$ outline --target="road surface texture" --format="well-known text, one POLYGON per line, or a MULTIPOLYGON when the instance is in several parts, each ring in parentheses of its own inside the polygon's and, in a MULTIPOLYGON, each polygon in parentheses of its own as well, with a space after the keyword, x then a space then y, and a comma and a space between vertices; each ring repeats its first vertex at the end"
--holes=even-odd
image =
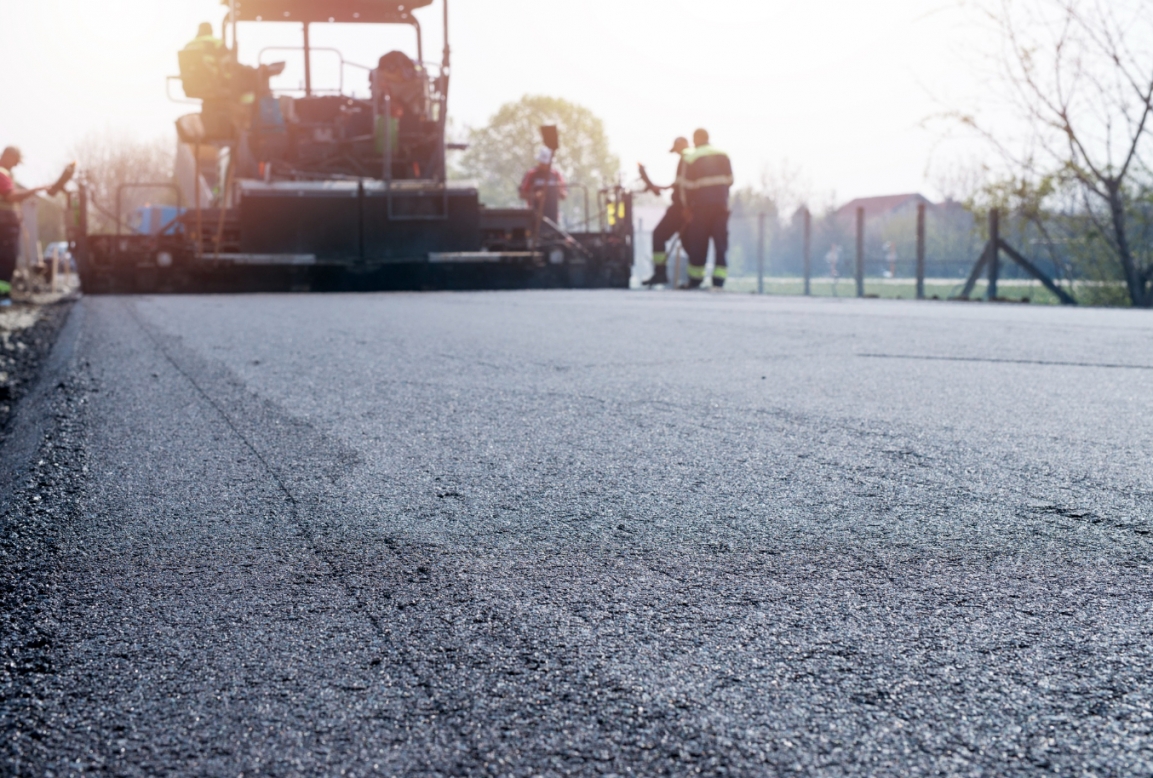
POLYGON ((959 775, 1147 775, 1153 772, 1153 347, 1153 318, 1143 312, 974 304, 789 299, 696 293, 526 292, 517 293, 88 298, 76 303, 36 392, 20 410, 15 443, 39 434, 6 498, 3 532, 3 773, 17 775, 959 775))

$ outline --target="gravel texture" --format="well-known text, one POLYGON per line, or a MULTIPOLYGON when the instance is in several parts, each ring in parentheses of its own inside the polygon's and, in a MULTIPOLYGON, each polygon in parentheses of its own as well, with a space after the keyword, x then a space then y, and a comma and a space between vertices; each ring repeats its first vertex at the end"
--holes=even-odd
POLYGON ((1153 773, 1153 636, 1151 320, 1146 312, 971 304, 786 299, 703 293, 531 292, 527 293, 88 298, 77 303, 15 437, 0 452, 22 476, 4 507, 0 570, 3 599, 2 758, 6 774, 223 775, 1136 775, 1153 773))
POLYGON ((26 395, 35 381, 40 366, 50 350, 71 306, 71 301, 45 305, 18 304, 0 308, 0 447, 9 428, 15 408, 21 398, 26 395))

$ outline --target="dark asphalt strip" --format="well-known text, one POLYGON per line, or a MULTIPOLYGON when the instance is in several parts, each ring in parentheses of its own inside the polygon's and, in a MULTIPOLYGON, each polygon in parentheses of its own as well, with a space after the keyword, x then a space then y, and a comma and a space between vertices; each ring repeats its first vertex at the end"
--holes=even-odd
MULTIPOLYGON (((351 573, 339 557, 318 541, 322 531, 304 516, 306 509, 317 517, 327 513, 323 498, 301 499, 290 487, 285 474, 288 466, 273 466, 271 459, 245 431, 234 414, 249 408, 248 418, 266 421, 270 412, 278 413, 265 404, 259 413, 250 409, 253 404, 261 404, 230 376, 224 375, 186 351, 179 357, 179 342, 169 338, 167 342, 141 319, 130 302, 122 304, 135 323, 170 365, 196 392, 254 457, 285 498, 290 507, 290 515, 311 552, 324 563, 331 577, 356 605, 356 612, 368 622, 377 637, 389 647, 372 659, 370 665, 379 665, 383 657, 400 658, 414 681, 412 688, 427 688, 427 682, 421 680, 422 669, 412 660, 410 647, 397 642, 392 631, 384 627, 378 617, 363 599, 361 591, 351 583, 351 573), (215 380, 216 395, 207 391, 195 375, 215 380), (221 395, 229 397, 234 413, 230 414, 218 399, 221 395)), ((333 461, 348 460, 349 456, 341 447, 326 440, 315 430, 304 427, 294 420, 284 419, 284 424, 296 430, 293 447, 280 446, 277 453, 282 460, 291 460, 298 473, 323 472, 333 461)), ((428 569, 418 561, 408 557, 397 543, 385 543, 402 570, 424 572, 428 569)), ((430 697, 429 702, 441 715, 449 712, 437 706, 437 700, 430 697)), ((474 759, 483 761, 479 754, 473 754, 474 759)))
POLYGON ((286 484, 281 472, 271 464, 268 458, 245 434, 230 415, 214 396, 208 393, 195 378, 164 344, 162 340, 136 313, 132 305, 125 300, 124 308, 164 358, 188 383, 215 412, 237 438, 251 453, 285 497, 290 507, 292 518, 309 547, 329 568, 333 577, 345 590, 351 599, 357 602, 358 609, 382 638, 386 638, 387 634, 378 620, 360 599, 355 589, 348 584, 346 575, 335 558, 325 552, 316 542, 316 531, 309 521, 303 517, 300 502, 286 484))
MULTIPOLYGON (((232 376, 181 348, 179 340, 158 335, 132 311, 132 318, 166 360, 229 427, 285 495, 302 536, 388 647, 380 654, 393 673, 399 661, 409 676, 405 685, 415 697, 408 702, 411 719, 399 725, 410 732, 402 761, 392 762, 394 774, 477 774, 487 772, 487 762, 509 762, 508 748, 514 753, 531 744, 532 757, 523 766, 552 764, 564 774, 582 774, 592 765, 607 764, 631 773, 630 764, 658 764, 669 757, 692 760, 690 751, 702 757, 712 736, 684 714, 698 705, 680 697, 670 701, 629 701, 632 687, 599 658, 563 657, 566 636, 549 637, 548 627, 532 620, 522 624, 502 611, 533 600, 529 592, 542 586, 533 579, 512 603, 485 591, 487 584, 455 584, 463 574, 466 580, 478 560, 465 549, 431 545, 387 534, 373 549, 387 555, 361 558, 343 537, 347 532, 339 515, 343 491, 353 488, 332 471, 333 462, 353 463, 356 456, 322 434, 252 396, 232 376), (555 723, 580 722, 578 731, 549 747, 547 729, 539 744, 506 742, 505 722, 522 720, 531 712, 493 688, 476 688, 476 680, 452 659, 472 651, 459 632, 468 623, 483 625, 491 682, 497 687, 528 672, 539 675, 536 698, 567 700, 555 723), (276 450, 276 459, 290 464, 276 466, 264 450, 276 450), (560 665, 547 657, 561 648, 560 665), (273 440, 266 437, 270 429, 282 430, 273 440), (634 711, 647 708, 646 723, 634 711), (637 728, 621 731, 623 723, 637 728), (312 475, 329 471, 323 479, 312 475)), ((601 565, 582 553, 564 565, 601 565)), ((583 605, 567 617, 584 622, 583 605)), ((530 570, 537 560, 525 559, 522 563, 530 570)), ((704 762, 722 763, 715 755, 704 762)), ((610 555, 609 570, 617 565, 610 555)), ((536 575, 550 575, 547 567, 536 575)))
POLYGON ((91 388, 89 375, 75 360, 85 320, 82 306, 63 310, 68 316, 30 391, 20 403, 0 453, 5 467, 0 468, 0 699, 0 773, 7 775, 42 775, 44 767, 41 751, 33 745, 50 737, 51 727, 43 715, 41 687, 55 671, 58 646, 49 604, 57 593, 60 540, 81 515, 80 498, 87 480, 84 427, 79 419, 91 388))
MULTIPOLYGON (((630 355, 647 354, 670 320, 648 302, 650 332, 629 343, 596 312, 597 295, 473 295, 90 299, 81 361, 91 360, 94 386, 54 412, 54 424, 82 427, 86 448, 57 457, 61 474, 90 467, 76 511, 61 514, 61 489, 42 488, 60 539, 40 561, 52 574, 31 619, 49 639, 50 671, 35 676, 24 705, 6 710, 25 755, 19 774, 332 775, 1124 775, 1153 773, 1153 703, 1146 671, 1153 661, 1153 599, 1145 471, 1100 466, 1114 448, 1101 427, 1056 429, 1051 401, 1030 419, 1044 435, 995 434, 979 415, 947 420, 913 413, 966 381, 988 393, 1026 371, 870 366, 842 351, 765 370, 733 348, 703 370, 692 354, 725 351, 725 340, 706 330, 685 359, 628 371, 630 355), (458 359, 420 358, 442 350, 458 359)), ((1139 379, 1117 373, 1103 391, 1136 392, 1139 379)), ((851 334, 842 323, 824 321, 820 344, 851 334)), ((881 349, 897 341, 881 325, 865 335, 881 349)))
MULTIPOLYGON (((333 569, 318 569, 295 551, 300 525, 293 520, 295 538, 279 538, 271 497, 286 498, 278 488, 264 497, 265 505, 245 497, 261 497, 258 481, 237 482, 250 494, 237 493, 225 478, 201 484, 197 474, 172 469, 194 463, 198 451, 179 449, 191 440, 188 423, 215 412, 172 403, 185 393, 167 379, 147 352, 161 353, 140 334, 136 343, 125 327, 109 326, 109 309, 99 305, 87 351, 105 352, 97 370, 102 386, 100 412, 83 420, 97 434, 92 443, 97 471, 112 477, 121 462, 144 465, 148 478, 93 485, 75 525, 53 527, 61 537, 42 566, 51 576, 51 588, 37 605, 38 622, 49 625, 51 670, 38 675, 28 695, 31 713, 12 712, 19 725, 12 738, 21 755, 6 763, 22 776, 85 769, 113 774, 217 774, 241 771, 291 775, 301 756, 284 751, 298 724, 305 725, 298 736, 322 749, 332 725, 310 708, 324 707, 331 695, 363 695, 370 685, 374 640, 367 618, 355 616, 353 603, 317 601, 333 569), (133 403, 136 391, 152 416, 109 418, 109 403, 133 403), (232 490, 232 494, 195 496, 218 514, 204 514, 199 506, 174 504, 185 489, 232 490), (298 721, 280 716, 284 695, 302 695, 298 721), (284 629, 297 622, 309 623, 326 650, 317 657, 309 634, 284 629), (151 451, 130 451, 118 431, 130 432, 138 427, 132 442, 149 444, 151 451), (251 662, 270 638, 276 646, 261 667, 251 662), (244 511, 241 525, 229 518, 236 507, 244 511), (176 444, 176 462, 161 455, 176 444), (241 543, 221 542, 239 530, 241 543), (304 689, 294 690, 297 676, 307 679, 304 689), (229 588, 244 594, 234 602, 229 588)), ((237 435, 219 422, 192 429, 207 437, 209 458, 228 457, 237 435)), ((388 711, 390 690, 374 692, 378 713, 388 711)), ((330 771, 314 756, 309 774, 330 771)), ((62 496, 47 488, 43 503, 55 503, 62 496)))

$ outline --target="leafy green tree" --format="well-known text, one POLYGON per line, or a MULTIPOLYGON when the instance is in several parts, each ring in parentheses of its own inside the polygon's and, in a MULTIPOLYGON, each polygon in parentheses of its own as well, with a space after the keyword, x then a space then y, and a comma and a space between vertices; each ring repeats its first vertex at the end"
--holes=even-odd
POLYGON ((523 175, 536 164, 535 155, 542 144, 538 128, 543 125, 558 126, 561 146, 553 163, 570 185, 569 197, 561 212, 571 225, 595 215, 597 191, 616 182, 620 173, 620 160, 611 152, 602 121, 587 108, 559 98, 527 95, 518 101, 503 104, 484 127, 472 129, 469 133, 469 149, 462 155, 455 172, 457 177, 477 180, 482 201, 489 206, 508 207, 520 204, 517 190, 523 175), (584 195, 579 186, 587 187, 593 214, 582 215, 584 195))

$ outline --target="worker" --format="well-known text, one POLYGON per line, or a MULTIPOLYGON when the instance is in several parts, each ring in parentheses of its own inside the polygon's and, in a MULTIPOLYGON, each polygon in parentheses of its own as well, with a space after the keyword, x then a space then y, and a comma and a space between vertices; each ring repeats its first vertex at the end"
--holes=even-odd
POLYGON ((682 233, 682 241, 689 256, 689 288, 699 288, 703 283, 710 239, 715 251, 715 264, 712 279, 713 288, 722 288, 727 277, 728 211, 729 191, 733 183, 731 163, 728 155, 711 144, 708 132, 702 128, 693 133, 694 148, 684 154, 684 175, 680 182, 685 200, 685 214, 686 225, 682 233))
POLYGON ((641 174, 646 184, 646 190, 659 196, 665 190, 672 190, 672 202, 653 232, 652 243, 653 276, 642 283, 648 286, 668 283, 666 250, 668 241, 681 230, 684 224, 683 213, 683 194, 679 183, 684 175, 684 153, 689 147, 688 139, 677 136, 669 152, 679 155, 676 179, 676 183, 670 186, 657 186, 650 181, 644 168, 640 166, 641 174))
POLYGON ((185 46, 180 55, 181 77, 186 96, 201 99, 210 99, 224 96, 228 93, 231 56, 223 41, 215 36, 211 24, 205 21, 199 25, 196 37, 185 46))
POLYGON ((520 197, 532 208, 555 223, 559 221, 559 201, 567 198, 567 185, 561 173, 552 167, 553 151, 546 147, 541 147, 536 158, 538 164, 526 173, 519 188, 520 197))
POLYGON ((206 22, 199 24, 197 37, 190 41, 178 55, 183 89, 188 97, 202 100, 202 116, 208 136, 212 138, 229 138, 250 124, 251 107, 268 76, 282 72, 284 65, 253 67, 239 64, 221 39, 216 37, 211 24, 206 22))
POLYGON ((6 297, 10 294, 11 284, 19 253, 21 230, 20 204, 45 189, 43 187, 34 189, 21 189, 17 187, 12 170, 22 162, 22 154, 18 148, 9 146, 0 155, 0 297, 6 297))

